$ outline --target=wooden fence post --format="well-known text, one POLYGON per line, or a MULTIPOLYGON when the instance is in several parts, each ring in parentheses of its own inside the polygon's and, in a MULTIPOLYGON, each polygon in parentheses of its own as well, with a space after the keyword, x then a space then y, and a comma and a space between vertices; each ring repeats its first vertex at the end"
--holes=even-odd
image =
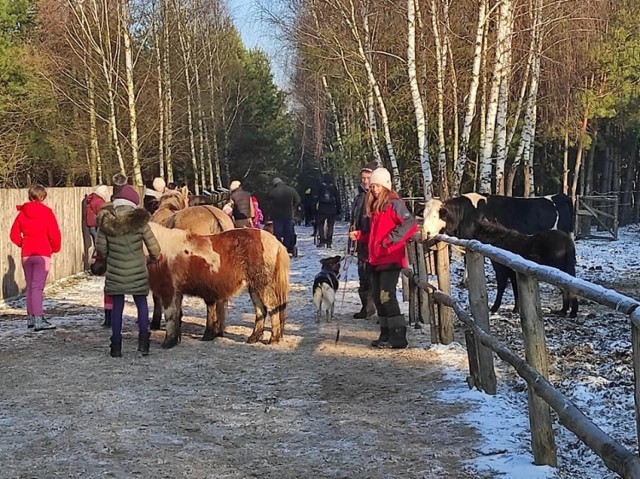
MULTIPOLYGON (((538 280, 517 272, 518 294, 518 303, 525 346, 525 353, 526 361, 544 377, 548 379, 548 360, 543 319, 540 303, 538 280)), ((535 465, 548 465, 556 467, 557 463, 556 447, 549 404, 537 396, 532 388, 528 387, 529 418, 531 430, 534 461, 535 465)))
MULTIPOLYGON (((430 316, 431 320, 430 329, 431 343, 436 344, 440 344, 440 321, 439 314, 436 314, 436 303, 433 298, 433 294, 430 290, 428 293, 428 305, 430 312, 430 316)), ((437 245, 431 245, 427 251, 426 259, 427 275, 437 275, 437 245)))
MULTIPOLYGON (((423 323, 429 322, 429 325, 432 321, 431 316, 431 311, 429 301, 429 294, 425 290, 418 288, 419 309, 418 320, 423 323)), ((425 256, 424 246, 422 242, 416 242, 416 262, 418 275, 421 280, 428 281, 427 268, 426 262, 428 261, 428 257, 425 256)))
MULTIPOLYGON (((466 254, 468 277, 469 300, 471 313, 479 327, 490 335, 489 309, 487 298, 487 293, 486 280, 484 268, 484 256, 476 252, 468 250, 466 254)), ((479 384, 475 385, 488 394, 496 395, 497 386, 493 360, 493 354, 491 349, 481 344, 474 335, 473 339, 475 343, 474 349, 477 355, 479 384)))
POLYGON ((631 319, 632 339, 633 357, 634 383, 634 392, 635 412, 636 422, 637 440, 640 445, 640 327, 640 308, 636 308, 632 313, 630 319, 631 319))
MULTIPOLYGON (((450 282, 449 247, 447 243, 440 241, 437 245, 436 259, 437 263, 438 289, 449 296, 451 289, 450 282)), ((454 338, 454 329, 453 325, 452 312, 450 308, 442 304, 438 304, 439 328, 439 335, 440 339, 443 344, 449 344, 453 342, 454 338)))
MULTIPOLYGON (((417 322, 418 300, 418 294, 417 292, 418 288, 413 281, 411 281, 404 275, 402 275, 403 287, 403 298, 405 301, 409 300, 409 311, 408 324, 410 325, 417 322), (405 282, 406 280, 407 290, 405 290, 405 282)), ((409 264, 415 275, 417 272, 416 245, 414 241, 409 241, 406 245, 406 253, 409 264)))

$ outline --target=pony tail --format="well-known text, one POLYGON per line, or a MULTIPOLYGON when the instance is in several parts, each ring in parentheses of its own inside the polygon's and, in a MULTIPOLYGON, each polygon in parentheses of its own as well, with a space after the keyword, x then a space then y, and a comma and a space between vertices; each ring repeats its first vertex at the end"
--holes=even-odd
POLYGON ((287 250, 280 244, 276 258, 274 285, 274 291, 278 305, 277 306, 279 313, 281 331, 284 332, 284 328, 286 317, 288 299, 289 285, 290 259, 287 250))

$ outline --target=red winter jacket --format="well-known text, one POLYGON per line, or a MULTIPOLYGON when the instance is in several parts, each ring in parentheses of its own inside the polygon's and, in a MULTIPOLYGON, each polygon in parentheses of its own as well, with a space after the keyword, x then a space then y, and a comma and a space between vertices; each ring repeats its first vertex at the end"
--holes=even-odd
POLYGON ((393 193, 385 210, 374 213, 370 223, 370 231, 360 231, 357 237, 357 241, 368 244, 369 255, 368 260, 373 267, 390 267, 395 266, 404 268, 408 265, 404 247, 406 243, 417 231, 417 222, 407 208, 403 201, 393 193))
POLYGON ((55 216, 52 210, 41 202, 32 201, 17 206, 18 214, 11 228, 10 234, 10 238, 12 242, 21 248, 22 257, 35 256, 44 256, 49 257, 54 253, 59 252, 61 247, 61 233, 55 216))
POLYGON ((105 200, 99 195, 95 193, 92 193, 87 196, 86 201, 85 217, 87 228, 95 228, 97 215, 101 207, 105 204, 105 200))

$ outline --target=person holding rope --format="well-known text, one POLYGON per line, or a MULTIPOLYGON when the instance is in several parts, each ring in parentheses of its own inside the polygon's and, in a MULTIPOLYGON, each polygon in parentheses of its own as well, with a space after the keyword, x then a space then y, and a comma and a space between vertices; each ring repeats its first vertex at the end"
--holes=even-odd
POLYGON ((390 172, 384 168, 377 168, 371 173, 370 186, 365 198, 365 213, 369 221, 369 229, 350 231, 349 238, 353 241, 368 244, 368 260, 370 267, 373 298, 380 321, 380 337, 370 344, 375 348, 402 349, 408 347, 405 318, 401 313, 396 294, 396 288, 402 268, 407 266, 405 251, 405 244, 417 231, 417 222, 402 200, 392 189, 390 172))
MULTIPOLYGON (((367 244, 362 242, 354 242, 349 249, 357 255, 357 262, 359 285, 358 292, 362 306, 360 310, 352 316, 356 319, 368 319, 375 314, 375 308, 371 286, 371 275, 368 260, 368 251, 367 244)), ((354 199, 351 211, 351 218, 350 231, 357 230, 363 231, 368 230, 368 226, 369 220, 365 211, 365 201, 366 195, 369 189, 371 175, 373 171, 377 166, 375 162, 371 162, 361 168, 360 173, 360 184, 358 188, 358 194, 354 199)))

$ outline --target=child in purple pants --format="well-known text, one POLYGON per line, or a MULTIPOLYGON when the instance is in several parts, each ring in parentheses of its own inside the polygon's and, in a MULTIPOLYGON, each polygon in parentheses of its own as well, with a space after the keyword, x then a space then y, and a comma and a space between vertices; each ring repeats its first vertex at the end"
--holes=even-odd
POLYGON ((22 264, 27 288, 26 301, 28 318, 27 327, 32 328, 36 331, 55 329, 55 326, 45 319, 43 313, 43 292, 46 282, 51 261, 52 254, 60 251, 61 245, 61 235, 57 220, 52 210, 43 203, 47 196, 45 188, 41 185, 35 185, 28 189, 29 202, 16 206, 19 212, 10 230, 10 239, 17 246, 21 248, 22 264))

